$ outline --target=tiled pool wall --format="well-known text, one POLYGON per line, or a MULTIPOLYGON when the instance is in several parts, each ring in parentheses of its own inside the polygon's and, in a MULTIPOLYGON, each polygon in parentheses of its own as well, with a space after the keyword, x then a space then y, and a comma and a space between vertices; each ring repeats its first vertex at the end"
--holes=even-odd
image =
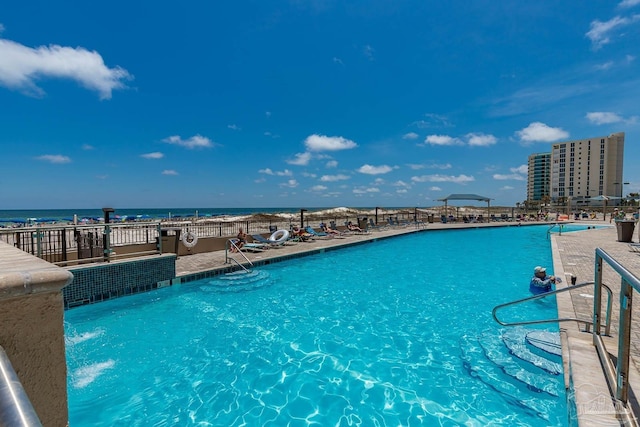
POLYGON ((74 277, 73 281, 63 289, 64 307, 68 309, 77 306, 99 302, 123 296, 149 291, 161 287, 163 283, 175 278, 176 270, 175 264, 176 258, 175 254, 169 254, 158 257, 80 267, 76 267, 70 270, 74 277))

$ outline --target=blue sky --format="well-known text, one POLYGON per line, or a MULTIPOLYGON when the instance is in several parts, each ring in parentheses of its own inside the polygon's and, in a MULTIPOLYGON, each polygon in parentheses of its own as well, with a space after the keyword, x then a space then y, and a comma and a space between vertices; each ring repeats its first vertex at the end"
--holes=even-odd
POLYGON ((640 190, 640 147, 640 0, 540 1, 533 2, 489 1, 249 1, 219 2, 117 1, 106 2, 10 2, 0 5, 0 189, 0 209, 183 207, 312 207, 433 206, 450 193, 475 193, 492 198, 492 205, 513 205, 526 199, 526 164, 529 153, 549 152, 553 142, 625 132, 625 193, 640 190))

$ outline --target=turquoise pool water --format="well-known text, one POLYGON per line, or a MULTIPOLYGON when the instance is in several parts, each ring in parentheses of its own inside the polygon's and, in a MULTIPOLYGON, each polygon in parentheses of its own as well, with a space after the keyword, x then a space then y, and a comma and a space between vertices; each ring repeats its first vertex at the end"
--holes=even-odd
MULTIPOLYGON (((502 350, 501 337, 507 332, 493 321, 490 310, 497 304, 528 296, 528 284, 534 265, 552 266, 546 226, 517 227, 423 232, 257 268, 251 275, 233 275, 184 284, 67 311, 65 315, 70 426, 159 426, 163 425, 254 426, 566 425, 567 414, 562 375, 551 375, 534 366, 514 365, 509 351, 502 350), (538 377, 532 384, 521 381, 524 373, 538 377)), ((503 315, 510 320, 556 317, 555 301, 545 301, 522 306, 503 315)))

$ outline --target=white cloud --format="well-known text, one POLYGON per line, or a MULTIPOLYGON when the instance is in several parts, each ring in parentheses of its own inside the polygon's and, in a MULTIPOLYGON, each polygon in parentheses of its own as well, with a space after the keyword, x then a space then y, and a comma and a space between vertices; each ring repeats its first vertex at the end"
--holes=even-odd
POLYGON ((162 175, 175 176, 179 175, 177 171, 173 170, 163 170, 162 173, 162 175))
POLYGON ((585 117, 592 123, 597 125, 613 123, 621 122, 624 121, 622 117, 612 112, 588 112, 585 117))
POLYGON ((515 188, 511 186, 504 186, 499 189, 501 190, 512 190, 515 188))
POLYGON ((496 180, 514 180, 523 181, 526 179, 522 175, 515 173, 511 174, 494 174, 493 177, 496 180))
POLYGON ((442 188, 435 186, 433 186, 428 189, 431 191, 442 191, 442 188))
POLYGON ((265 114, 266 117, 269 118, 271 117, 272 113, 270 111, 266 111, 265 114))
POLYGON ((497 140, 495 136, 491 135, 487 135, 480 133, 470 133, 465 136, 468 138, 468 145, 473 146, 488 146, 496 144, 497 140))
POLYGON ((389 166, 386 165, 376 166, 365 164, 358 169, 358 172, 365 174, 374 175, 385 174, 393 170, 393 168, 389 166))
POLYGON ((414 132, 410 132, 405 134, 402 136, 402 139, 410 140, 414 140, 418 138, 420 136, 416 133, 414 132))
POLYGON ((341 137, 331 137, 314 134, 307 137, 304 142, 308 151, 334 151, 357 148, 357 144, 351 140, 341 137))
POLYGON ((0 39, 0 85, 20 91, 31 96, 41 97, 46 93, 36 85, 36 80, 40 78, 60 78, 74 80, 89 90, 97 91, 101 99, 111 99, 113 90, 125 88, 124 82, 133 78, 125 69, 118 67, 110 68, 105 65, 102 57, 95 51, 89 51, 80 47, 73 48, 54 45, 31 48, 6 39, 0 39))
POLYGON ((404 194, 408 193, 408 190, 403 188, 401 188, 396 190, 396 193, 400 194, 404 194))
POLYGON ((293 159, 290 159, 286 161, 288 164, 302 166, 308 165, 308 164, 311 159, 311 153, 307 152, 303 153, 297 153, 294 157, 293 159))
POLYGON ((427 113, 423 115, 427 118, 411 123, 420 129, 426 128, 430 128, 451 127, 452 125, 446 116, 444 116, 432 113, 427 113))
POLYGON ((0 23, 0 35, 3 31, 4 33, 5 28, 3 24, 0 23))
POLYGON ((514 173, 517 173, 527 175, 528 173, 528 165, 524 164, 514 168, 510 168, 510 171, 514 173))
POLYGON ((611 33, 615 30, 621 27, 627 26, 640 19, 640 15, 634 15, 630 18, 617 16, 605 22, 597 20, 592 21, 590 25, 590 29, 585 35, 591 40, 593 48, 597 50, 606 44, 611 43, 611 33))
POLYGON ((160 152, 153 152, 149 153, 143 154, 140 156, 147 159, 160 159, 164 157, 164 154, 160 152))
POLYGON ((328 189, 329 188, 323 185, 316 185, 311 188, 312 191, 324 191, 328 189))
POLYGON ((268 175, 277 176, 292 176, 293 174, 290 170, 286 169, 283 171, 273 171, 273 170, 269 168, 265 168, 258 171, 260 173, 268 175))
POLYGON ((85 150, 88 151, 93 150, 96 148, 89 144, 83 144, 81 148, 83 149, 81 150, 85 150))
POLYGON ((45 154, 47 155, 42 155, 35 158, 42 161, 44 161, 55 164, 59 164, 70 163, 71 159, 67 156, 61 155, 55 155, 45 154))
POLYGON ((339 175, 324 175, 319 179, 323 182, 333 182, 342 180, 346 180, 350 179, 350 176, 342 174, 337 174, 339 175))
POLYGON ((569 133, 560 128, 553 128, 541 122, 533 122, 523 129, 516 132, 523 144, 538 142, 554 142, 561 139, 565 139, 569 137, 569 133))
POLYGON ((353 191, 354 194, 361 194, 374 193, 378 193, 381 191, 377 188, 375 187, 372 187, 368 188, 354 188, 353 191))
POLYGON ((344 65, 343 61, 341 59, 337 57, 333 57, 332 60, 335 63, 342 65, 344 65))
POLYGON ((401 180, 399 180, 392 184, 394 186, 409 188, 411 187, 411 184, 405 182, 401 180))
POLYGON ((162 140, 163 142, 176 145, 182 146, 189 149, 199 148, 203 148, 212 147, 217 144, 213 143, 209 138, 201 136, 199 134, 184 140, 179 136, 171 136, 162 140))
POLYGON ((463 142, 457 138, 452 137, 447 135, 430 135, 426 137, 424 142, 427 144, 443 146, 463 145, 463 142))
POLYGON ((614 63, 613 61, 609 61, 604 63, 596 65, 595 68, 597 70, 607 70, 613 67, 614 63))
POLYGON ((281 182, 280 186, 283 187, 294 188, 298 186, 299 185, 297 181, 295 179, 291 179, 282 184, 281 182))
POLYGON ((238 126, 234 124, 232 124, 227 126, 229 129, 238 131, 242 129, 238 126))
POLYGON ((372 46, 368 45, 365 45, 363 49, 363 52, 366 57, 371 61, 375 60, 375 59, 374 55, 375 51, 372 46))
POLYGON ((463 174, 456 176, 435 174, 431 175, 415 176, 410 179, 415 182, 450 182, 454 183, 463 184, 469 182, 475 181, 475 178, 472 176, 468 176, 463 174))
POLYGON ((336 168, 338 166, 338 162, 335 160, 329 160, 325 165, 325 167, 329 169, 330 168, 336 168))
POLYGON ((640 0, 622 0, 618 5, 618 7, 624 8, 628 8, 633 7, 637 5, 640 5, 640 0))

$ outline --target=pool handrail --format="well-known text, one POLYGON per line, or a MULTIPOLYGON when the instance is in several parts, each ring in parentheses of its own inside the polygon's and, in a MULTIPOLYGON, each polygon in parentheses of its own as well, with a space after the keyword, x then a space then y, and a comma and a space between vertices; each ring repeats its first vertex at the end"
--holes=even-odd
MULTIPOLYGON (((509 322, 505 322, 499 319, 497 315, 497 310, 507 307, 530 301, 539 299, 595 284, 594 280, 578 284, 567 286, 567 287, 517 300, 501 304, 494 307, 492 311, 492 316, 496 322, 503 326, 518 326, 527 325, 573 321, 585 324, 586 332, 590 332, 590 328, 595 322, 584 319, 570 317, 564 318, 548 319, 544 319, 529 321, 509 322)), ((605 330, 604 335, 608 336, 610 332, 612 297, 612 291, 607 285, 602 284, 608 294, 606 317, 605 325, 604 326, 605 330)))
POLYGON ((593 316, 594 322, 593 343, 596 348, 608 384, 614 399, 623 406, 626 411, 621 411, 620 415, 625 425, 638 425, 632 409, 628 406, 629 394, 629 372, 631 337, 631 318, 633 290, 640 292, 640 279, 633 274, 601 248, 595 248, 595 273, 594 306, 593 316), (621 277, 620 292, 620 300, 617 355, 615 365, 611 359, 598 328, 601 322, 601 308, 597 306, 601 301, 602 295, 601 286, 602 288, 603 266, 604 261, 621 277))
POLYGON ((4 349, 0 346, 0 426, 31 427, 42 427, 42 424, 33 407, 4 349))
POLYGON ((229 239, 226 243, 225 248, 225 264, 230 263, 229 260, 233 260, 238 265, 248 272, 249 271, 234 258, 229 256, 228 254, 229 246, 230 246, 236 249, 237 253, 239 253, 253 268, 253 263, 248 259, 246 255, 242 252, 233 239, 229 239))

